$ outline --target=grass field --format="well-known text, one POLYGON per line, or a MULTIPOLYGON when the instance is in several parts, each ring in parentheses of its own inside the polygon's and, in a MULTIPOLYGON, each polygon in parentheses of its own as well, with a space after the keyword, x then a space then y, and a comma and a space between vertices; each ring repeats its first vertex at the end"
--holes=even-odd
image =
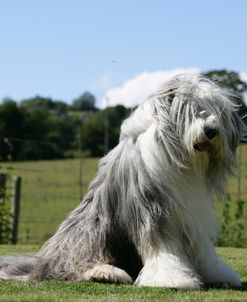
MULTIPOLYGON (((25 243, 40 244, 53 234, 59 224, 66 216, 80 201, 79 176, 79 160, 69 160, 40 161, 30 162, 20 162, 8 164, 2 163, 3 170, 9 171, 11 175, 19 175, 22 179, 21 208, 19 230, 19 243, 25 243)), ((98 159, 86 159, 83 163, 83 192, 86 192, 89 183, 95 174, 98 163, 98 159)))
MULTIPOLYGON (((11 175, 16 175, 21 176, 22 180, 21 209, 20 220, 19 243, 26 244, 40 244, 53 234, 59 224, 66 216, 80 201, 79 178, 79 159, 70 160, 41 161, 29 162, 1 163, 1 170, 9 171, 11 175), (11 170, 6 169, 11 167, 11 170)), ((96 173, 98 163, 98 159, 89 159, 83 160, 83 192, 85 193, 89 183, 96 173)), ((247 200, 247 145, 242 146, 241 155, 241 199, 247 200)), ((233 202, 237 199, 238 191, 238 183, 237 178, 233 178, 229 186, 228 190, 231 194, 233 202)), ((245 225, 244 234, 244 238, 247 244, 247 212, 245 209, 243 221, 245 225)), ((220 216, 223 203, 217 202, 216 207, 220 216)))
MULTIPOLYGON (((117 301, 121 302, 134 301, 138 302, 151 301, 155 301, 159 302, 166 301, 196 301, 200 302, 223 301, 247 301, 247 268, 246 264, 247 254, 247 249, 225 248, 218 248, 218 252, 234 269, 240 273, 244 285, 242 290, 207 289, 198 291, 179 291, 170 289, 158 288, 139 288, 132 286, 108 284, 73 282, 58 282, 54 281, 36 282, 33 281, 24 283, 16 281, 0 281, 0 302, 6 302, 66 302, 95 301, 95 302, 106 301, 117 301)), ((34 252, 39 248, 36 246, 0 246, 1 254, 12 254, 21 253, 34 252)))

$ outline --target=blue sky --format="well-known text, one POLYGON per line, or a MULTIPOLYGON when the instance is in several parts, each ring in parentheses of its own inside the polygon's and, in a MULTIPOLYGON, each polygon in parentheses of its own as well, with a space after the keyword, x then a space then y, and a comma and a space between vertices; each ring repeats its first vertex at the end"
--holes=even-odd
POLYGON ((180 0, 167 1, 155 0, 36 0, 1 0, 0 5, 0 39, 1 43, 0 58, 0 99, 9 96, 18 101, 36 95, 40 95, 70 102, 86 90, 91 91, 97 98, 99 103, 108 90, 123 87, 125 83, 143 73, 147 74, 159 71, 169 71, 179 68, 197 68, 202 71, 225 68, 247 74, 247 1, 210 0, 206 1, 180 0))

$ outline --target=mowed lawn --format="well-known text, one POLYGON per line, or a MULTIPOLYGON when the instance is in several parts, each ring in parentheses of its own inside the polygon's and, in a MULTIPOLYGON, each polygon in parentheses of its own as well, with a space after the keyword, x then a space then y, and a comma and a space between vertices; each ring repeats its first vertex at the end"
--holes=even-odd
MULTIPOLYGON (((10 175, 16 175, 21 176, 22 180, 21 207, 19 236, 19 243, 24 244, 41 244, 54 233, 58 226, 71 210, 75 208, 80 202, 80 195, 79 178, 80 164, 78 159, 73 159, 69 160, 39 161, 29 162, 1 163, 1 170, 9 171, 10 175)), ((247 213, 246 209, 247 197, 247 145, 243 145, 241 149, 241 180, 240 185, 241 199, 246 200, 243 221, 245 225, 244 232, 244 239, 247 244, 247 213)), ((86 192, 90 181, 94 176, 97 170, 98 163, 98 159, 87 158, 83 160, 82 169, 83 193, 86 192)), ((228 190, 231 194, 233 208, 238 195, 238 187, 239 183, 236 178, 232 178, 228 190)), ((223 206, 223 202, 216 202, 216 208, 220 219, 223 206)))
MULTIPOLYGON (((224 260, 228 262, 234 269, 240 273, 243 284, 243 289, 239 290, 213 289, 204 289, 197 291, 176 290, 161 288, 140 288, 129 285, 102 284, 98 283, 68 282, 50 281, 37 282, 5 281, 0 281, 0 302, 8 301, 17 302, 21 301, 32 302, 68 302, 91 301, 99 302, 102 301, 117 301, 121 302, 134 301, 138 302, 149 301, 156 301, 160 302, 165 301, 203 301, 208 302, 215 301, 247 301, 247 268, 246 264, 247 254, 247 249, 233 248, 217 248, 218 252, 224 260)), ((37 246, 0 246, 1 254, 7 255, 32 252, 34 253, 38 248, 37 246)))

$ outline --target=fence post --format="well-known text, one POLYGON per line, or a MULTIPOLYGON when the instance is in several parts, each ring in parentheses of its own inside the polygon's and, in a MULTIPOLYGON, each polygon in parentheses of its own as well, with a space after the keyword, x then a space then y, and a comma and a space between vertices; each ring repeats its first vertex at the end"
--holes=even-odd
POLYGON ((12 220, 11 243, 13 244, 17 244, 18 232, 19 214, 20 210, 20 206, 21 188, 21 178, 19 177, 14 177, 13 182, 13 191, 12 210, 12 220))
POLYGON ((238 149, 238 165, 239 169, 238 167, 237 183, 237 201, 240 201, 241 199, 241 179, 242 175, 241 174, 242 158, 242 146, 240 145, 238 149))
POLYGON ((0 173, 0 204, 4 204, 5 203, 6 193, 6 188, 7 174, 3 173, 0 173))

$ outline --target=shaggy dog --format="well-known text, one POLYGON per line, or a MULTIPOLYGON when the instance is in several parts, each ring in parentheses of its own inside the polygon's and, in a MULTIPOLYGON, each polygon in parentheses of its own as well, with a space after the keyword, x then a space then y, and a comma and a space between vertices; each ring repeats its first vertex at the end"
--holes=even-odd
POLYGON ((156 286, 173 288, 196 289, 209 284, 216 284, 225 287, 241 287, 240 277, 217 256, 214 247, 217 234, 217 226, 212 202, 215 195, 222 195, 228 176, 232 175, 236 166, 235 152, 241 136, 246 129, 238 115, 229 95, 210 81, 200 76, 189 76, 185 75, 176 77, 164 85, 146 102, 137 108, 127 120, 122 124, 119 144, 100 161, 98 172, 91 184, 85 198, 61 225, 53 237, 46 243, 36 256, 13 256, 0 258, 0 279, 39 280, 47 279, 91 281, 122 283, 133 283, 140 286, 156 286))

